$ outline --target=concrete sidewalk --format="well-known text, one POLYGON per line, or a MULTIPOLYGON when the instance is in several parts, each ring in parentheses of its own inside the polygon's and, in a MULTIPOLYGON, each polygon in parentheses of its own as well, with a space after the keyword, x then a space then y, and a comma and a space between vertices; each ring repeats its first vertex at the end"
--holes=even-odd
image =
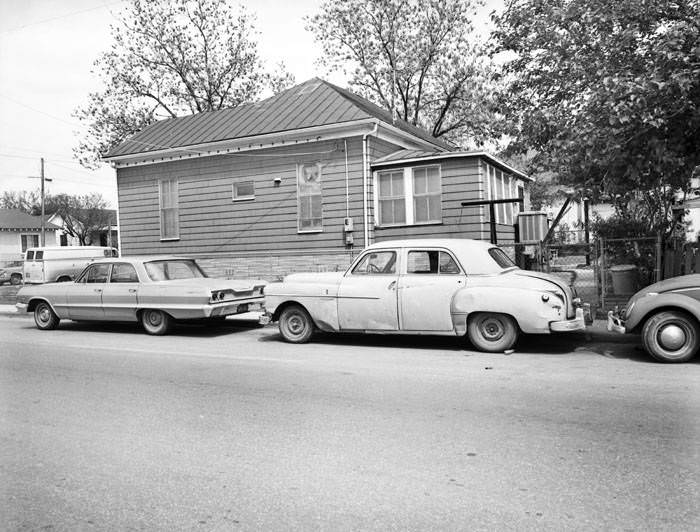
MULTIPOLYGON (((607 331, 607 324, 606 320, 596 319, 586 330, 581 332, 563 333, 555 334, 558 341, 565 340, 565 337, 570 337, 574 341, 581 341, 601 343, 639 343, 638 335, 630 334, 623 335, 621 334, 607 331)), ((14 305, 9 305, 5 304, 0 306, 0 316, 19 317, 31 317, 32 313, 20 313, 14 305)), ((237 320, 257 321, 259 313, 252 312, 229 318, 237 320)))

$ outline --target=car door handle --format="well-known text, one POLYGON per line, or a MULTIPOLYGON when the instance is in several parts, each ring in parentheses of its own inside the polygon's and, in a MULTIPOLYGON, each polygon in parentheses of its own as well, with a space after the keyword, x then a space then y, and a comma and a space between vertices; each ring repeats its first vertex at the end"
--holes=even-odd
POLYGON ((102 291, 102 289, 96 288, 95 287, 94 292, 101 293, 102 291))
POLYGON ((137 289, 129 289, 128 291, 131 293, 136 293, 137 291, 137 289))
POLYGON ((389 290, 393 290, 396 284, 396 282, 395 280, 391 282, 387 288, 389 290))

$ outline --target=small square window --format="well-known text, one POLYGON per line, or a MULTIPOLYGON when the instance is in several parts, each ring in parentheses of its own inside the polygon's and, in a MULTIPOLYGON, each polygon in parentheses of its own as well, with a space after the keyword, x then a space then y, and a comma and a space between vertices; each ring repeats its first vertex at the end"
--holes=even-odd
POLYGON ((233 195, 232 197, 233 201, 246 200, 250 200, 255 198, 254 181, 250 180, 251 181, 245 181, 237 182, 232 185, 233 195))

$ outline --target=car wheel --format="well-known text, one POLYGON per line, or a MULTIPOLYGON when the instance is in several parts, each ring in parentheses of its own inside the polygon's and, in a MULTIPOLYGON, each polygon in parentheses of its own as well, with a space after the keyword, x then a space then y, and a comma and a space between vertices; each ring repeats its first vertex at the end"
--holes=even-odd
POLYGON ((141 312, 141 322, 143 327, 148 334, 155 335, 165 335, 169 330, 172 323, 172 318, 166 313, 160 310, 148 309, 141 312))
POLYGON ((34 317, 37 328, 41 330, 52 330, 57 328, 60 321, 59 317, 55 313, 49 304, 44 301, 40 301, 34 309, 34 317))
POLYGON ((296 305, 292 305, 285 308, 282 312, 279 319, 279 330, 285 340, 292 343, 305 343, 309 341, 314 334, 315 328, 313 321, 308 313, 303 307, 296 305))
POLYGON ((664 311, 654 315, 646 321, 642 331, 642 340, 645 350, 653 357, 662 362, 679 363, 689 361, 696 353, 700 344, 700 327, 695 319, 684 313, 675 311, 664 311))
POLYGON ((517 325, 514 319, 508 315, 496 313, 476 313, 470 316, 468 326, 468 337, 473 346, 482 351, 491 352, 501 352, 511 348, 517 340, 519 332, 517 325))
POLYGON ((19 274, 12 274, 11 277, 10 281, 12 285, 17 285, 21 284, 22 280, 22 276, 19 274))

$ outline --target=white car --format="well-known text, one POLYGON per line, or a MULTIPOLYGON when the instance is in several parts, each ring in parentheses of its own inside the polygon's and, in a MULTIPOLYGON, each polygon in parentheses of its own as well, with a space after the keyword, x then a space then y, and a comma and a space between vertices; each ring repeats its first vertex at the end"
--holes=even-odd
POLYGON ((33 312, 37 328, 44 330, 55 329, 61 320, 140 322, 147 333, 157 335, 166 334, 175 320, 219 320, 231 315, 262 310, 263 292, 266 282, 261 280, 233 280, 208 278, 194 260, 186 258, 155 256, 151 257, 118 257, 97 260, 83 270, 75 282, 50 283, 24 286, 17 294, 17 307, 22 311, 33 312))
POLYGON ((486 242, 464 239, 424 239, 381 242, 370 246, 362 252, 345 273, 314 273, 289 275, 283 281, 268 284, 265 289, 265 313, 260 322, 278 321, 281 334, 286 341, 297 343, 309 341, 315 331, 451 335, 466 336, 477 349, 490 352, 508 350, 514 345, 520 333, 547 333, 583 330, 586 326, 584 307, 563 280, 551 275, 519 269, 501 248, 486 242))

